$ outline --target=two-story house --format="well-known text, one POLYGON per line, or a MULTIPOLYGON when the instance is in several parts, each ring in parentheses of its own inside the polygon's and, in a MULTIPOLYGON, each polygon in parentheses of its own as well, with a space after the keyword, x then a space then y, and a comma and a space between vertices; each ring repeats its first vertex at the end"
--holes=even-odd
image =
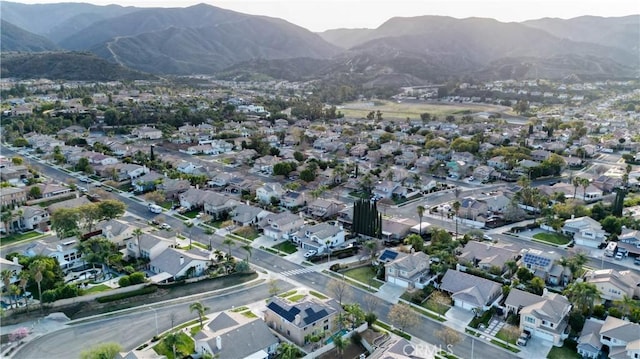
POLYGON ((541 296, 528 293, 516 289, 511 291, 505 303, 509 303, 508 308, 516 307, 520 309, 514 313, 520 314, 520 329, 528 332, 534 337, 549 341, 558 346, 562 345, 562 341, 568 337, 568 333, 567 329, 568 323, 567 318, 571 308, 571 304, 566 297, 553 293, 546 292, 541 296))
POLYGON ((585 282, 593 284, 598 288, 602 300, 608 300, 613 301, 620 300, 625 296, 632 298, 640 296, 640 274, 631 270, 618 271, 613 269, 603 269, 599 270, 590 270, 584 275, 585 282))
MULTIPOLYGON (((12 274, 9 281, 10 284, 14 284, 19 281, 19 274, 22 269, 22 265, 19 264, 18 259, 20 259, 16 256, 11 260, 5 259, 4 257, 0 257, 0 271, 9 270, 12 274)), ((0 281, 0 290, 5 291, 4 285, 4 281, 0 281)))
POLYGON ((5 207, 10 207, 12 208, 22 204, 27 201, 27 195, 26 191, 22 188, 12 187, 4 187, 0 193, 0 206, 5 207))
POLYGON ((273 358, 276 354, 279 343, 279 339, 273 334, 265 322, 258 318, 250 318, 239 313, 228 311, 219 314, 194 335, 196 354, 203 355, 208 354, 215 357, 265 359, 273 358))
POLYGON ((223 218, 235 208, 239 203, 238 201, 225 195, 216 192, 208 191, 203 191, 207 194, 203 199, 203 208, 205 213, 211 216, 215 219, 223 218))
POLYGON ((462 248, 464 249, 459 250, 458 259, 461 263, 467 263, 472 266, 488 271, 492 268, 499 268, 504 271, 505 269, 505 263, 508 261, 515 260, 518 255, 518 252, 510 248, 511 246, 507 246, 500 244, 495 244, 486 242, 470 241, 462 248))
POLYGON ((273 297, 269 302, 264 313, 264 320, 268 326, 294 343, 303 347, 307 342, 309 336, 317 335, 323 332, 331 333, 335 332, 336 324, 335 317, 338 312, 335 305, 331 305, 327 302, 323 302, 314 298, 308 298, 296 303, 290 303, 285 299, 278 297, 273 297))
POLYGON ((292 209, 294 208, 303 206, 306 202, 306 197, 304 192, 292 191, 286 191, 282 196, 280 202, 282 206, 288 209, 292 209))
POLYGON ((590 217, 585 216, 566 220, 564 225, 562 228, 562 233, 572 237, 576 244, 596 248, 605 241, 607 234, 602 228, 601 224, 590 217))
POLYGON ((292 239, 294 234, 298 232, 298 230, 304 226, 304 219, 297 215, 285 212, 267 215, 259 224, 259 227, 263 229, 264 235, 274 240, 280 240, 284 239, 288 240, 292 239))
POLYGON ((345 204, 341 202, 333 200, 319 198, 308 204, 306 211, 308 215, 318 219, 325 219, 332 218, 337 215, 338 212, 345 208, 345 204))
POLYGON ((151 127, 144 125, 146 126, 139 127, 132 130, 132 135, 133 135, 140 139, 161 139, 162 137, 162 131, 153 127, 151 127))
POLYGON ((429 273, 429 256, 421 251, 409 254, 400 256, 385 264, 385 281, 405 288, 415 288, 422 289, 429 273))
POLYGON ((24 255, 31 257, 38 255, 56 258, 61 268, 66 271, 83 265, 86 263, 82 259, 82 253, 79 251, 78 246, 79 240, 75 237, 70 237, 60 241, 56 237, 52 237, 45 239, 36 241, 29 245, 24 251, 24 255))
POLYGON ((315 250, 319 253, 323 253, 344 243, 345 232, 341 226, 333 225, 326 223, 320 223, 312 226, 304 226, 295 234, 292 237, 293 242, 299 244, 304 250, 315 250))
POLYGON ((272 197, 279 202, 284 194, 285 191, 280 183, 276 182, 266 183, 260 187, 256 189, 256 196, 259 202, 266 204, 272 204, 272 197))
POLYGON ((135 258, 145 258, 150 260, 154 259, 167 248, 173 245, 173 241, 163 239, 147 233, 143 233, 140 237, 134 236, 126 241, 127 256, 135 258))
POLYGON ((547 252, 535 249, 525 249, 521 251, 522 258, 517 262, 520 267, 525 267, 536 276, 544 280, 548 283, 555 286, 563 285, 567 285, 572 278, 570 270, 557 263, 560 258, 560 254, 553 252, 547 252))
POLYGON ((639 324, 616 318, 610 315, 603 321, 594 319, 590 319, 586 321, 581 334, 578 340, 577 351, 584 358, 601 358, 606 351, 607 358, 614 359, 619 359, 640 358, 640 326, 639 324))
POLYGON ((43 229, 47 227, 47 222, 49 221, 50 217, 49 213, 41 207, 37 206, 22 206, 22 214, 20 219, 22 228, 30 230, 39 229, 43 229))
POLYGON ((134 226, 129 225, 129 223, 115 219, 100 222, 95 226, 96 230, 101 230, 103 236, 120 247, 124 247, 126 243, 125 242, 133 237, 134 226))

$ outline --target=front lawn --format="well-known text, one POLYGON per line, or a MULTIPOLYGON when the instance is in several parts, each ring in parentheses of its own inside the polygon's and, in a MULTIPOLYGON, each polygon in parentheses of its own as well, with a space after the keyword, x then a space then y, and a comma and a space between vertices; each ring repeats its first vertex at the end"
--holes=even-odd
POLYGON ((421 304, 420 306, 421 306, 432 311, 433 312, 440 314, 441 316, 445 314, 451 307, 444 304, 437 303, 437 302, 431 299, 428 299, 428 300, 421 304))
POLYGON ((182 213, 182 215, 188 218, 192 219, 196 218, 196 217, 200 212, 200 210, 198 209, 194 210, 193 210, 186 212, 182 213))
POLYGON ((3 245, 8 244, 14 242, 30 239, 38 236, 42 234, 35 231, 28 231, 30 232, 20 233, 16 233, 6 236, 3 235, 0 240, 0 243, 3 245))
POLYGON ((112 288, 104 284, 99 284, 101 285, 94 286, 82 291, 83 295, 87 295, 89 294, 102 292, 107 291, 112 289, 112 288))
POLYGON ((286 241, 273 246, 271 247, 275 249, 283 252, 289 254, 295 253, 298 249, 298 247, 293 243, 289 241, 286 241))
MULTIPOLYGON (((177 335, 176 342, 176 353, 178 358, 182 358, 191 354, 195 352, 195 343, 188 335, 183 332, 180 332, 174 335, 177 335)), ((153 348, 156 353, 166 356, 169 359, 174 359, 172 345, 168 341, 168 335, 163 338, 164 339, 153 348)))
POLYGON ((364 284, 367 284, 373 287, 378 288, 384 284, 376 279, 376 272, 373 266, 364 266, 363 267, 353 268, 341 273, 348 277, 356 280, 364 284))
POLYGON ((554 233, 538 233, 533 236, 534 239, 545 242, 557 245, 565 245, 569 243, 570 243, 571 239, 567 238, 567 237, 560 234, 554 233))
POLYGON ((255 228, 251 227, 241 227, 236 230, 233 233, 239 236, 249 240, 252 241, 259 237, 260 236, 258 232, 255 228))
POLYGON ((557 347, 553 346, 547 356, 548 359, 580 359, 581 357, 577 352, 575 343, 571 343, 566 340, 563 347, 557 347))

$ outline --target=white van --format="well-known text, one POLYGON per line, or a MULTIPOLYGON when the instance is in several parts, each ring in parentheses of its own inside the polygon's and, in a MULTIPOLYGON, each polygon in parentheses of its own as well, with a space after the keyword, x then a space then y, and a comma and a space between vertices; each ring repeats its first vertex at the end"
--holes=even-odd
POLYGON ((162 207, 159 206, 154 204, 149 204, 148 208, 149 210, 150 211, 154 213, 162 213, 162 207))
POLYGON ((610 241, 605 249, 604 254, 609 257, 613 257, 615 254, 617 246, 617 242, 613 242, 613 240, 611 243, 610 241))

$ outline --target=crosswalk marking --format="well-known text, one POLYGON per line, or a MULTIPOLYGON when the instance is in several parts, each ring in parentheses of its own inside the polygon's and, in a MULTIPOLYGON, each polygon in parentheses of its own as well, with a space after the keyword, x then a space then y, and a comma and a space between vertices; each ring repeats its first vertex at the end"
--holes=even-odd
POLYGON ((313 272, 316 270, 313 268, 310 267, 306 268, 302 268, 286 271, 279 273, 282 275, 286 277, 294 275, 298 275, 308 273, 313 272))

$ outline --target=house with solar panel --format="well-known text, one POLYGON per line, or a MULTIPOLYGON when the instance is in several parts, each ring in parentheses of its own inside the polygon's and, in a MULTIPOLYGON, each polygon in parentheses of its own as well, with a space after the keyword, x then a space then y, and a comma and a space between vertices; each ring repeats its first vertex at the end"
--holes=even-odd
POLYGON ((331 336, 336 330, 335 316, 338 312, 339 304, 332 300, 325 302, 319 300, 315 298, 308 298, 304 299, 300 302, 292 303, 280 297, 275 297, 270 300, 264 313, 264 320, 268 326, 299 346, 303 346, 307 343, 309 336, 318 335, 324 332, 331 336))
POLYGON ((570 270, 557 263, 562 257, 557 253, 552 251, 548 252, 536 249, 525 249, 521 251, 522 258, 518 262, 518 266, 526 268, 534 274, 534 276, 539 277, 549 284, 555 286, 565 286, 572 280, 572 275, 570 270))

